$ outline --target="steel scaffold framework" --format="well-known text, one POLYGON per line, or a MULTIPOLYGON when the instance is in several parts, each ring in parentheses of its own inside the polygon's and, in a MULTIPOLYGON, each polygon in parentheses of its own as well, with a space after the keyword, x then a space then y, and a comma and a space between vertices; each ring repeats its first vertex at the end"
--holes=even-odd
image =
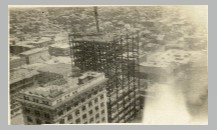
POLYGON ((104 72, 107 78, 109 79, 107 83, 107 94, 108 100, 107 104, 108 108, 108 121, 112 123, 122 123, 127 122, 134 118, 141 107, 140 104, 139 94, 138 93, 140 88, 139 71, 139 37, 138 32, 137 34, 117 36, 112 38, 108 41, 103 41, 102 39, 98 40, 89 40, 93 37, 100 37, 101 34, 85 35, 80 35, 70 34, 69 36, 70 40, 69 45, 70 43, 70 50, 72 62, 84 72, 87 71, 95 71, 104 72), (84 37, 88 37, 88 40, 81 39, 84 37))

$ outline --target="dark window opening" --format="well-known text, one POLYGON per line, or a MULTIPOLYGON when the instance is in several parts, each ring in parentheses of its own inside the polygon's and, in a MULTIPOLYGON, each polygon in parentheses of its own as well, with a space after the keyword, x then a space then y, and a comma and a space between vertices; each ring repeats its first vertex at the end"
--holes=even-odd
POLYGON ((64 124, 65 122, 64 118, 63 120, 62 118, 60 121, 60 124, 64 124))
POLYGON ((50 119, 50 115, 46 113, 44 115, 45 118, 50 119))
POLYGON ((75 114, 76 114, 77 117, 80 113, 80 111, 78 109, 75 114))
POLYGON ((42 121, 40 119, 36 119, 36 124, 42 124, 42 121))
POLYGON ((30 118, 32 117, 27 116, 27 120, 28 122, 32 122, 34 121, 30 118))
POLYGON ((76 122, 78 125, 80 123, 80 119, 77 119, 76 122))
POLYGON ((83 111, 86 110, 86 106, 83 106, 82 109, 83 111))
POLYGON ((72 115, 69 115, 68 118, 68 120, 71 120, 72 119, 72 115))
POLYGON ((63 115, 63 111, 62 110, 58 112, 59 117, 61 115, 63 115))
POLYGON ((92 102, 89 102, 88 106, 89 105, 90 108, 92 106, 92 102))
POLYGON ((97 105, 95 108, 96 111, 100 109, 99 108, 97 105))
POLYGON ((87 117, 87 115, 85 114, 81 117, 84 119, 88 118, 87 117))
POLYGON ((40 112, 36 110, 35 109, 35 114, 36 116, 40 116, 40 112))
POLYGON ((89 113, 90 115, 93 114, 93 110, 90 110, 89 113))

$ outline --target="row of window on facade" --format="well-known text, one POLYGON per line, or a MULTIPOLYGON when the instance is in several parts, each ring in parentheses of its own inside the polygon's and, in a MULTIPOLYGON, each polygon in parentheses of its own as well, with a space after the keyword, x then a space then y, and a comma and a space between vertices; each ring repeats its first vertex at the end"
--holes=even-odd
MULTIPOLYGON (((89 95, 85 98, 86 97, 81 97, 81 99, 78 98, 76 99, 77 101, 72 100, 74 101, 70 101, 71 103, 72 105, 73 103, 73 107, 76 107, 80 105, 78 104, 81 104, 85 102, 85 101, 90 99, 92 96, 91 92, 90 94, 87 94, 89 95)), ((101 95, 100 96, 101 101, 103 98, 104 100, 104 95, 103 94, 101 95)), ((98 98, 95 98, 94 102, 97 103, 98 102, 98 98)), ((71 109, 71 107, 67 107, 67 109, 71 109)), ((90 102, 90 107, 91 105, 91 100, 90 102)))
MULTIPOLYGON (((36 103, 40 103, 39 99, 33 98, 32 101, 36 103)), ((42 99, 41 103, 45 105, 49 105, 49 102, 47 101, 43 101, 42 99)), ((30 98, 28 96, 24 96, 24 100, 26 100, 30 101, 30 98)))
MULTIPOLYGON (((94 101, 94 102, 93 104, 92 100, 88 103, 88 107, 91 108, 93 105, 94 104, 98 103, 98 99, 97 97, 94 101)), ((85 105, 81 107, 81 111, 86 111, 87 110, 87 106, 85 105)), ((59 117, 60 116, 64 114, 64 110, 62 110, 58 112, 59 117)), ((67 108, 66 106, 66 111, 70 111, 72 108, 72 106, 68 106, 67 108)), ((103 108, 105 105, 104 101, 103 100, 100 104, 100 108, 101 106, 103 108)), ((80 109, 76 110, 76 113, 75 111, 76 116, 80 114, 80 110, 78 110, 80 109)), ((95 107, 96 112, 98 109, 99 111, 99 106, 98 105, 96 106, 95 107)), ((76 102, 73 107, 74 107, 78 106, 78 102, 76 102)), ((103 95, 101 95, 101 99, 103 99, 103 95)))
MULTIPOLYGON (((62 124, 72 121, 73 117, 73 114, 69 114, 67 117, 67 120, 63 119, 60 119, 59 123, 62 124)), ((81 123, 81 120, 85 120, 87 119, 87 115, 86 113, 84 114, 79 118, 75 120, 75 123, 81 123)), ((51 118, 49 114, 48 113, 44 113, 43 116, 45 118, 49 120, 51 118)), ((33 123, 33 118, 32 118, 29 116, 26 117, 28 122, 31 123, 33 123)), ((37 117, 35 121, 37 125, 38 124, 42 124, 42 120, 41 120, 38 118, 37 117)), ((100 119, 100 114, 98 113, 96 114, 95 115, 95 119, 98 120, 100 119)), ((91 117, 89 120, 90 123, 93 123, 94 119, 94 117, 91 117)), ((90 116, 93 115, 93 110, 90 110, 88 113, 90 116)), ((101 115, 104 115, 105 114, 105 110, 103 110, 105 109, 101 110, 101 115)), ((40 112, 36 110, 35 111, 35 115, 40 115, 40 112)), ((106 121, 105 120, 105 116, 102 117, 102 122, 106 121)), ((46 124, 50 124, 50 122, 48 121, 43 122, 46 124)), ((81 112, 76 111, 77 114, 81 112)), ((80 115, 75 115, 78 116, 80 115)))
MULTIPOLYGON (((47 121, 46 121, 43 123, 41 119, 37 119, 36 117, 35 122, 35 124, 51 124, 51 122, 47 121)), ((26 117, 28 123, 33 123, 34 121, 34 119, 29 116, 26 117)))
MULTIPOLYGON (((80 113, 79 111, 74 112, 76 113, 77 120, 76 118, 74 123, 78 124, 82 122, 80 121, 86 121, 88 118, 88 113, 89 115, 89 123, 93 123, 94 121, 93 113, 94 113, 93 110, 89 110, 87 115, 87 113, 84 113, 81 117, 80 115, 79 117, 80 113)), ((59 123, 62 124, 64 124, 68 122, 72 121, 73 117, 73 115, 71 114, 67 116, 67 120, 65 119, 60 119, 59 123)), ((95 116, 95 120, 99 120, 100 118, 100 113, 98 113, 94 114, 95 116)), ((105 109, 101 110, 101 115, 105 115, 105 110, 103 110, 105 109)), ((105 116, 104 116, 101 118, 103 123, 105 120, 105 116)), ((84 123, 85 125, 85 122, 84 123)))
MULTIPOLYGON (((24 110, 25 113, 31 113, 31 110, 29 108, 25 107, 24 110)), ((34 113, 36 116, 40 116, 41 115, 40 112, 41 111, 35 110, 34 113)), ((93 102, 91 100, 88 104, 88 107, 92 107, 93 106, 93 102)), ((58 112, 59 117, 60 116, 64 114, 64 111, 62 110, 58 112)), ((72 106, 68 106, 67 108, 66 106, 66 110, 69 111, 72 109, 72 106)), ((87 109, 86 106, 82 106, 81 108, 83 108, 81 110, 84 111, 87 109)), ((103 107, 105 106, 104 102, 101 102, 100 106, 103 107)), ((96 111, 99 110, 99 106, 95 106, 95 109, 96 111)), ((97 97, 94 101, 94 103, 98 103, 98 99, 97 97)), ((76 115, 80 114, 80 110, 79 110, 77 110, 76 113, 76 115)), ((75 108, 77 104, 78 106, 78 102, 77 102, 73 105, 76 105, 74 106, 75 108)), ((102 100, 104 96, 103 95, 99 96, 101 97, 102 100)))

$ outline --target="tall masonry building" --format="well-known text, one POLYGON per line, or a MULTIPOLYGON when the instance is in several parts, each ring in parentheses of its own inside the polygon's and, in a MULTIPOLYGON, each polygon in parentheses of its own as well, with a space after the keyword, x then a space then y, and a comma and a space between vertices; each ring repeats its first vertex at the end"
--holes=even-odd
POLYGON ((104 75, 104 73, 100 73, 96 72, 88 71, 77 77, 71 77, 67 80, 68 83, 61 85, 49 85, 39 86, 35 88, 26 90, 21 92, 21 96, 19 100, 21 104, 24 118, 24 123, 28 125, 41 124, 73 124, 106 123, 107 121, 107 115, 106 92, 105 87, 107 80, 104 75))

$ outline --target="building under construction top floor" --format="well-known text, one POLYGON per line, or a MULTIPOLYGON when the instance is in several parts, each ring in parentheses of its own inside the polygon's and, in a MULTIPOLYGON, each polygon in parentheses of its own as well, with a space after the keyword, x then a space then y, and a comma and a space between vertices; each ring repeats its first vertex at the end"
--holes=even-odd
POLYGON ((84 34, 86 35, 78 34, 69 35, 69 40, 71 56, 72 60, 74 59, 75 66, 79 67, 83 71, 90 71, 88 70, 95 71, 104 72, 106 77, 108 78, 107 84, 108 110, 108 121, 112 123, 122 123, 127 122, 134 118, 136 114, 140 108, 140 101, 138 92, 140 84, 138 76, 139 68, 139 35, 128 35, 116 36, 100 34, 84 34))

